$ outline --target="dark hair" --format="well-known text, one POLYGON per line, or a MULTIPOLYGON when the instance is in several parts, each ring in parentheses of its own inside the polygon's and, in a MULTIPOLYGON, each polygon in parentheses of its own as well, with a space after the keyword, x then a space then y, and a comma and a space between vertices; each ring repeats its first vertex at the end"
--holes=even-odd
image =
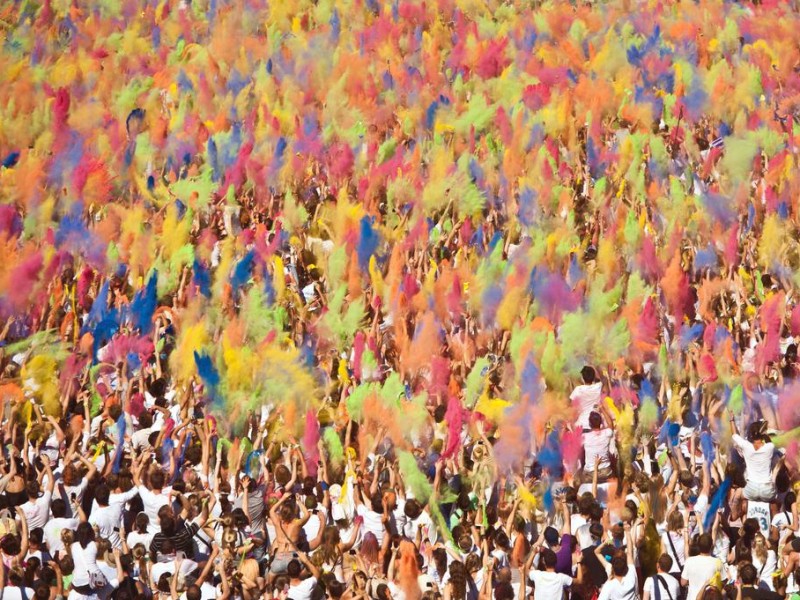
POLYGON ((100 484, 95 488, 94 492, 94 496, 97 503, 104 506, 108 506, 109 504, 110 491, 108 486, 105 484, 100 484))
POLYGON ((557 561, 557 555, 552 550, 548 549, 543 549, 540 556, 542 563, 546 569, 555 568, 557 561))
POLYGON ((383 513, 383 500, 380 494, 375 493, 370 499, 371 507, 371 511, 378 513, 383 513))
POLYGON ((34 499, 38 497, 40 490, 39 484, 37 480, 33 479, 26 482, 25 486, 25 490, 27 495, 29 499, 34 499))
POLYGON ((595 382, 596 377, 596 373, 593 367, 587 365, 582 368, 581 373, 582 378, 585 384, 591 384, 595 382))
POLYGON ((165 535, 169 536, 173 534, 175 530, 175 519, 170 515, 163 515, 160 519, 159 523, 161 530, 165 535))
POLYGON ((302 565, 298 559, 292 559, 287 566, 287 575, 291 578, 298 578, 302 570, 302 565))
POLYGON ((384 600, 389 598, 390 591, 388 585, 382 583, 377 586, 375 594, 379 600, 384 600))
POLYGON ((589 424, 591 429, 601 429, 603 421, 601 415, 593 410, 589 416, 589 424))
POLYGON ((713 541, 709 533, 704 533, 700 535, 699 534, 697 543, 700 554, 710 554, 713 547, 713 541))
POLYGON ((149 518, 147 514, 143 512, 141 512, 136 515, 134 522, 134 526, 137 532, 138 533, 142 534, 146 533, 149 525, 149 518))
POLYGON ((414 499, 408 499, 405 504, 404 509, 404 514, 409 518, 413 520, 420 516, 421 512, 421 508, 419 502, 414 499))
POLYGON ((593 538, 598 539, 596 540, 601 540, 604 532, 604 528, 602 524, 603 523, 595 522, 589 526, 589 532, 593 538))
POLYGON ((39 527, 36 527, 29 532, 29 541, 34 544, 41 545, 43 541, 43 528, 39 527))
POLYGON ((186 596, 187 600, 201 600, 202 594, 200 587, 195 584, 186 587, 186 596))
POLYGON ((494 592, 494 596, 495 600, 514 600, 515 598, 514 590, 510 582, 502 582, 497 584, 494 592))
POLYGON ((628 573, 628 569, 627 558, 624 556, 618 556, 613 557, 611 561, 612 570, 615 576, 623 577, 628 573))
POLYGON ((67 513, 67 504, 63 499, 59 498, 52 499, 51 507, 51 511, 54 518, 64 518, 67 513))
POLYGON ((744 585, 754 585, 758 577, 757 571, 754 565, 750 563, 746 563, 741 565, 738 569, 738 573, 741 580, 744 585))
POLYGON ((151 488, 156 489, 160 489, 164 486, 165 476, 163 471, 157 470, 150 475, 150 482, 151 488))
POLYGON ((668 573, 670 572, 673 564, 673 559, 669 554, 665 553, 659 557, 657 562, 658 566, 663 572, 668 573))
POLYGON ((80 522, 76 530, 75 537, 76 542, 80 544, 81 547, 85 549, 89 544, 95 540, 95 533, 93 527, 87 522, 80 522))

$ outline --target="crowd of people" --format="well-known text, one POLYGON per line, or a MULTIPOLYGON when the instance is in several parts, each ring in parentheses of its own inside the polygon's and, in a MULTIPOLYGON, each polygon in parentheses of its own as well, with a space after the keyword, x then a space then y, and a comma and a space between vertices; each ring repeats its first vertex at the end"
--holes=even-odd
POLYGON ((294 2, 57 2, 13 2, 0 9, 0 68, 10 81, 0 92, 0 402, 0 600, 76 599, 505 600, 796 600, 800 595, 800 522, 797 505, 800 411, 798 190, 800 20, 789 3, 677 2, 538 3, 294 2))

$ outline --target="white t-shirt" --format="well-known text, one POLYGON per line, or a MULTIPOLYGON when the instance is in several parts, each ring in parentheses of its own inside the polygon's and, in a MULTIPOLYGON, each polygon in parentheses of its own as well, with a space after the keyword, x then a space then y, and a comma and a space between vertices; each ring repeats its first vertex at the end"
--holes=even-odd
MULTIPOLYGON (((215 587, 211 584, 207 582, 202 582, 204 583, 200 586, 201 596, 201 600, 214 600, 219 596, 215 587)), ((187 598, 185 591, 180 597, 180 600, 186 600, 187 598)))
POLYGON ((771 471, 771 464, 775 446, 771 443, 766 443, 760 448, 756 450, 753 444, 737 434, 733 434, 732 440, 735 447, 744 458, 746 465, 745 477, 748 482, 763 484, 772 482, 771 471))
POLYGON ((771 591, 775 592, 773 581, 773 575, 777 569, 777 558, 775 552, 771 548, 768 552, 767 557, 763 564, 759 559, 754 552, 752 564, 756 568, 760 582, 768 587, 771 591))
MULTIPOLYGON (((2 600, 23 600, 23 596, 21 592, 21 588, 14 586, 6 585, 2 592, 2 600)), ((35 591, 31 588, 25 587, 26 596, 27 600, 31 600, 35 596, 35 591)))
POLYGON ((49 518, 50 505, 52 496, 51 492, 46 491, 42 496, 33 501, 29 500, 22 505, 21 508, 27 519, 29 530, 39 527, 43 527, 49 518))
POLYGON ((383 523, 383 514, 372 511, 369 507, 363 505, 359 505, 356 510, 357 514, 363 518, 362 532, 366 533, 369 532, 374 534, 380 546, 382 543, 385 532, 385 527, 383 523))
POLYGON ((555 572, 533 570, 529 572, 529 578, 535 587, 534 592, 534 600, 548 600, 559 599, 562 597, 564 589, 572 585, 572 578, 564 574, 555 572))
POLYGON ((583 434, 583 442, 585 453, 585 460, 584 469, 589 472, 594 471, 595 463, 599 463, 599 469, 605 469, 611 467, 610 457, 614 452, 614 434, 612 429, 608 428, 590 431, 583 434))
MULTIPOLYGON (((175 573, 176 567, 176 561, 171 561, 169 562, 161 562, 153 564, 151 571, 151 579, 155 584, 166 573, 171 575, 175 573)), ((197 568, 197 563, 189 559, 184 559, 180 565, 179 579, 186 576, 197 568)))
POLYGON ((129 548, 132 549, 139 543, 143 544, 145 548, 149 550, 150 544, 155 534, 149 532, 143 533, 138 533, 137 531, 133 531, 128 534, 126 541, 129 548))
POLYGON ((79 523, 79 519, 63 518, 52 518, 44 525, 43 529, 44 539, 47 544, 50 554, 55 556, 55 553, 65 549, 61 539, 61 532, 66 529, 73 531, 77 529, 79 523))
POLYGON ((686 552, 683 535, 677 532, 665 531, 661 536, 663 551, 671 557, 673 561, 672 572, 679 572, 686 561, 686 552))
POLYGON ((793 532, 790 528, 792 524, 793 518, 791 513, 787 511, 781 511, 773 516, 771 522, 771 526, 778 530, 779 534, 779 546, 784 545, 788 536, 793 532))
POLYGON ((722 576, 722 562, 718 559, 712 556, 704 555, 698 555, 688 558, 682 572, 681 577, 689 582, 688 587, 687 600, 696 600, 697 596, 702 590, 705 584, 710 580, 718 573, 722 576))
MULTIPOLYGON (((663 580, 664 583, 659 582, 660 600, 678 600, 679 591, 680 585, 677 579, 671 575, 666 573, 659 573, 659 577, 663 580), (663 586, 666 582, 666 588, 663 586)), ((648 577, 645 582, 643 588, 644 593, 649 593, 650 600, 655 600, 654 577, 648 577)))
POLYGON ((97 550, 95 542, 90 542, 84 549, 79 543, 75 542, 71 546, 71 553, 74 564, 73 577, 73 586, 78 587, 89 585, 90 582, 89 575, 90 570, 94 572, 98 570, 98 566, 96 562, 97 550))
POLYGON ((311 596, 317 582, 316 577, 309 577, 298 584, 289 586, 288 597, 291 600, 311 600, 311 596))
POLYGON ((148 532, 157 533, 160 529, 158 516, 158 512, 161 507, 169 504, 169 499, 168 495, 171 490, 170 486, 163 488, 160 494, 155 493, 142 484, 136 488, 138 491, 143 504, 143 508, 149 519, 148 532))
POLYGON ((634 565, 629 564, 627 573, 621 581, 615 577, 611 577, 602 587, 599 595, 598 600, 634 600, 638 597, 636 569, 634 565))
POLYGON ((578 410, 578 416, 576 422, 576 426, 589 429, 589 415, 595 409, 602 399, 602 382, 596 382, 589 385, 578 385, 570 395, 570 399, 578 410))

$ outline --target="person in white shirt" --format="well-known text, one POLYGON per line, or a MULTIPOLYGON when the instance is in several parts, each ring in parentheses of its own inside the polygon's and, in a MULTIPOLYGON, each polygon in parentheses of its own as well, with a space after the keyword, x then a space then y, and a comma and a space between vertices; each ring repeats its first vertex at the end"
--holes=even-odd
POLYGON ((35 590, 25 586, 24 571, 19 567, 11 568, 8 572, 7 583, 3 583, 6 577, 6 570, 2 560, 0 563, 0 597, 4 600, 30 600, 34 598, 35 590))
POLYGON ((745 461, 745 473, 746 485, 743 492, 745 498, 752 501, 771 502, 775 499, 777 493, 772 475, 772 461, 775 450, 775 446, 765 434, 766 423, 762 421, 751 424, 748 430, 748 440, 738 435, 732 413, 729 421, 733 432, 732 439, 734 447, 743 457, 745 461))
POLYGON ((372 533, 376 538, 379 544, 382 544, 384 536, 386 532, 386 525, 389 519, 388 508, 378 492, 370 498, 370 506, 365 505, 361 499, 362 491, 359 484, 357 488, 356 500, 357 502, 356 513, 363 518, 363 523, 362 530, 366 533, 372 533))
POLYGON ((681 574, 681 584, 689 587, 686 600, 696 600, 706 583, 718 577, 722 578, 723 563, 718 558, 711 556, 713 545, 712 537, 707 533, 703 533, 698 538, 697 544, 700 554, 688 558, 681 574))
MULTIPOLYGON (((634 558, 634 544, 631 534, 630 524, 625 523, 626 541, 626 555, 612 557, 610 564, 610 576, 601 589, 597 600, 635 600, 638 595, 638 582, 634 558)), ((609 564, 603 555, 602 547, 598 546, 595 554, 602 565, 608 569, 609 564)))
POLYGON ((602 482, 607 481, 612 474, 611 461, 612 456, 617 454, 613 427, 603 427, 603 416, 599 413, 593 410, 589 416, 590 431, 584 432, 583 437, 584 455, 583 482, 589 482, 593 481, 593 474, 596 464, 598 471, 598 481, 602 482))
POLYGON ((589 427, 589 416, 592 411, 597 410, 602 400, 602 383, 596 380, 596 371, 590 366, 585 366, 581 372, 584 384, 576 386, 570 395, 570 399, 578 413, 576 425, 588 431, 589 427))
POLYGON ((47 488, 44 493, 40 496, 40 487, 38 481, 35 480, 26 482, 25 489, 28 499, 21 507, 25 515, 28 522, 29 529, 34 529, 38 527, 43 527, 49 518, 50 508, 55 482, 54 476, 51 470, 49 460, 45 455, 41 456, 47 480, 47 488))
MULTIPOLYGON (((548 548, 540 549, 540 564, 544 566, 544 570, 534 570, 528 571, 528 578, 534 587, 534 600, 551 600, 562 597, 564 591, 573 585, 573 578, 565 574, 556 572, 557 555, 548 548)), ((580 584, 582 577, 582 566, 579 562, 578 569, 578 576, 574 581, 580 584)), ((525 566, 526 572, 530 567, 536 552, 532 552, 525 566)))
POLYGON ((164 487, 165 479, 165 473, 159 469, 152 472, 149 479, 150 487, 143 484, 138 472, 134 471, 133 476, 138 492, 143 504, 143 512, 149 517, 149 525, 148 532, 154 534, 160 530, 159 525, 158 512, 162 507, 170 504, 170 497, 171 487, 164 487))
POLYGON ((673 568, 673 559, 666 553, 660 556, 657 562, 657 574, 646 579, 643 588, 643 600, 678 600, 680 591, 680 584, 678 580, 670 574, 673 568))
POLYGON ((120 533, 122 526, 122 515, 126 502, 138 494, 138 489, 132 488, 127 494, 111 494, 107 485, 101 484, 95 490, 95 500, 97 505, 92 511, 88 522, 95 527, 102 538, 107 539, 114 549, 121 548, 122 544, 120 533))
POLYGON ((299 552, 297 558, 292 559, 287 566, 287 574, 290 580, 289 585, 288 598, 295 600, 311 600, 312 594, 316 586, 320 573, 318 568, 310 561, 305 553, 299 552), (301 580, 301 575, 303 571, 303 565, 308 571, 311 576, 301 580))
POLYGON ((55 492, 55 496, 60 498, 66 503, 67 509, 67 517, 77 517, 72 512, 72 506, 75 502, 81 503, 89 481, 93 478, 97 470, 96 464, 88 460, 80 454, 76 453, 77 459, 87 467, 87 472, 83 477, 76 466, 72 464, 65 464, 60 474, 60 481, 58 481, 55 492))
MULTIPOLYGON (((49 519, 43 528, 44 539, 51 555, 55 557, 57 553, 64 552, 65 548, 61 538, 61 532, 64 530, 75 530, 80 522, 79 518, 70 518, 66 517, 66 504, 61 498, 57 498, 52 501, 51 508, 52 518, 49 519)), ((85 520, 87 519, 81 510, 76 510, 79 516, 85 520)))

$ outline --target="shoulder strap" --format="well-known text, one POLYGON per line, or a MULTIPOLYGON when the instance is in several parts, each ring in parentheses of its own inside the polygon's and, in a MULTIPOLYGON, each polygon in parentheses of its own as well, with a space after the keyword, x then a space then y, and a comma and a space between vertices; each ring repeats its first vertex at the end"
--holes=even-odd
MULTIPOLYGON (((667 584, 663 577, 661 575, 657 575, 655 576, 658 580, 663 586, 666 591, 669 598, 669 600, 674 600, 667 584)), ((657 589, 659 588, 658 583, 656 583, 655 588, 657 589)))
POLYGON ((678 570, 682 572, 684 566, 680 562, 674 543, 671 536, 671 532, 667 530, 666 534, 669 544, 671 548, 677 564, 678 570))
POLYGON ((652 578, 653 580, 653 586, 654 590, 653 591, 655 600, 661 600, 661 595, 659 582, 661 578, 655 574, 652 578))

